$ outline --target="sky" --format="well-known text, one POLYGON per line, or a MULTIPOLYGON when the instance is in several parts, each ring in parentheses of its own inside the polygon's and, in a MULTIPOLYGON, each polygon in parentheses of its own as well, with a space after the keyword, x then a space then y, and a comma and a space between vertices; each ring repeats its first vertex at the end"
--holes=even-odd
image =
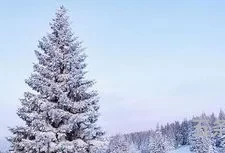
POLYGON ((173 0, 169 1, 163 0, 94 0, 47 0, 32 1, 24 0, 16 1, 1 1, 0 10, 0 95, 0 140, 9 135, 8 128, 24 123, 16 116, 16 111, 20 104, 19 100, 25 91, 30 90, 24 81, 32 71, 32 65, 36 60, 34 52, 40 39, 49 31, 49 23, 54 16, 55 10, 62 4, 68 9, 73 31, 84 43, 83 44, 86 49, 88 68, 88 77, 97 80, 96 87, 99 92, 101 109, 99 123, 109 135, 137 131, 147 130, 155 127, 157 123, 162 124, 191 117, 203 113, 219 112, 220 108, 225 109, 225 22, 225 1, 219 0, 173 0))

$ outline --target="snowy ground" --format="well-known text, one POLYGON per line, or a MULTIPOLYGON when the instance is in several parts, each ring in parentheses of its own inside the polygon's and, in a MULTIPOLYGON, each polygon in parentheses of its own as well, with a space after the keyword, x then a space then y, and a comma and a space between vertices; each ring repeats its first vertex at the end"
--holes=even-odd
POLYGON ((184 146, 186 147, 182 147, 173 151, 168 152, 170 153, 191 153, 193 152, 190 152, 189 147, 190 146, 184 146))

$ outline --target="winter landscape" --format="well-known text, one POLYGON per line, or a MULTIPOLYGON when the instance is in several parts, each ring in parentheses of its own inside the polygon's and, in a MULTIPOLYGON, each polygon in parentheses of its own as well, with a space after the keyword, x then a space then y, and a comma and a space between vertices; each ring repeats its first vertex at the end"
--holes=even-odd
POLYGON ((58 2, 50 1, 42 1, 36 2, 21 1, 17 2, 3 2, 0 15, 3 20, 1 30, 2 36, 0 40, 2 44, 0 56, 1 80, 1 94, 2 98, 0 116, 0 153, 7 153, 225 153, 225 53, 225 20, 225 1, 175 1, 139 1, 135 0, 113 1, 71 1, 67 0, 58 2))

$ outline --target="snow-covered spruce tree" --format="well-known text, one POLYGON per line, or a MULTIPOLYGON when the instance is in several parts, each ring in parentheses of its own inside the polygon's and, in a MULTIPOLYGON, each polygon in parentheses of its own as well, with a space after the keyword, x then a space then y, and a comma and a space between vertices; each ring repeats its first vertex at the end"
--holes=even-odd
POLYGON ((188 138, 190 130, 189 128, 189 124, 190 124, 188 120, 187 122, 186 118, 181 124, 181 130, 182 138, 181 145, 185 145, 189 144, 188 138))
POLYGON ((209 137, 201 136, 197 136, 196 138, 195 136, 195 141, 193 142, 191 142, 191 148, 190 150, 196 153, 218 153, 217 148, 216 148, 212 145, 212 141, 211 140, 209 137))
POLYGON ((96 124, 99 115, 98 110, 99 109, 97 92, 91 89, 94 83, 94 82, 86 79, 85 76, 86 72, 85 69, 86 65, 84 62, 86 57, 81 46, 81 42, 72 34, 65 8, 61 6, 51 24, 51 32, 39 42, 39 51, 35 51, 38 61, 34 66, 34 71, 26 82, 33 90, 33 92, 25 92, 24 97, 21 101, 22 105, 18 111, 18 115, 26 124, 20 127, 12 128, 11 131, 14 135, 9 140, 11 143, 11 152, 14 153, 88 153, 92 152, 92 148, 95 148, 97 144, 101 144, 101 138, 104 134, 96 124))
POLYGON ((225 115, 224 111, 221 109, 218 116, 218 120, 217 118, 213 123, 213 132, 214 136, 213 134, 214 138, 213 136, 215 143, 216 141, 216 146, 218 147, 221 152, 225 152, 225 137, 224 130, 223 126, 224 128, 225 115))
MULTIPOLYGON (((191 148, 190 146, 190 151, 197 153, 218 153, 218 151, 216 147, 215 142, 213 138, 212 128, 210 127, 210 123, 206 122, 201 123, 202 128, 198 129, 196 128, 196 124, 199 124, 194 122, 193 123, 191 134, 190 141, 191 148), (203 132, 201 133, 199 133, 199 130, 203 132)), ((201 117, 195 118, 194 119, 194 120, 198 119, 203 121, 208 119, 208 118, 204 113, 201 117)))
POLYGON ((160 130, 161 134, 166 138, 167 142, 171 148, 175 148, 177 147, 176 143, 177 144, 176 138, 175 127, 175 123, 170 123, 172 124, 166 123, 168 124, 164 127, 162 126, 160 130))
POLYGON ((183 138, 181 126, 179 122, 177 120, 174 125, 174 129, 175 141, 175 148, 177 148, 182 145, 183 141, 182 143, 183 139, 183 138))
POLYGON ((130 143, 127 141, 123 135, 117 135, 113 137, 112 137, 111 141, 110 141, 107 153, 138 153, 141 151, 138 151, 137 147, 132 143, 130 143))
POLYGON ((166 135, 162 135, 161 131, 159 129, 158 127, 154 135, 152 136, 151 137, 149 141, 150 141, 149 146, 150 153, 164 153, 168 152, 168 151, 173 149, 173 147, 170 142, 165 136, 166 135))
POLYGON ((224 128, 225 118, 225 114, 223 110, 221 108, 220 111, 218 115, 218 119, 214 122, 213 131, 214 129, 214 138, 216 142, 217 147, 224 151, 225 151, 225 135, 224 130, 223 126, 224 128))
POLYGON ((219 121, 220 120, 225 120, 225 114, 223 110, 221 108, 218 116, 219 121))

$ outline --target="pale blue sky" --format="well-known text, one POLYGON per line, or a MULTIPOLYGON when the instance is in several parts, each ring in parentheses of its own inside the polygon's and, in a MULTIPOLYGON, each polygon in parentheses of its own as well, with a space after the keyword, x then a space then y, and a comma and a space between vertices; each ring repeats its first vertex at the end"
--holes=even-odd
POLYGON ((1 1, 0 10, 0 67, 1 71, 0 80, 0 139, 8 135, 7 126, 12 126, 22 123, 16 116, 16 110, 24 91, 28 89, 24 81, 32 71, 32 63, 36 61, 33 50, 37 49, 37 42, 49 29, 49 23, 58 7, 63 4, 68 8, 73 31, 77 33, 87 48, 89 77, 97 80, 96 86, 99 90, 101 98, 101 117, 99 123, 110 134, 143 130, 154 128, 157 122, 164 123, 185 118, 203 112, 218 112, 220 108, 225 108, 225 18, 225 1, 219 0, 176 0, 164 0, 99 0, 95 1, 89 0, 67 0, 61 1, 45 0, 31 1, 25 0, 15 1, 1 1))

